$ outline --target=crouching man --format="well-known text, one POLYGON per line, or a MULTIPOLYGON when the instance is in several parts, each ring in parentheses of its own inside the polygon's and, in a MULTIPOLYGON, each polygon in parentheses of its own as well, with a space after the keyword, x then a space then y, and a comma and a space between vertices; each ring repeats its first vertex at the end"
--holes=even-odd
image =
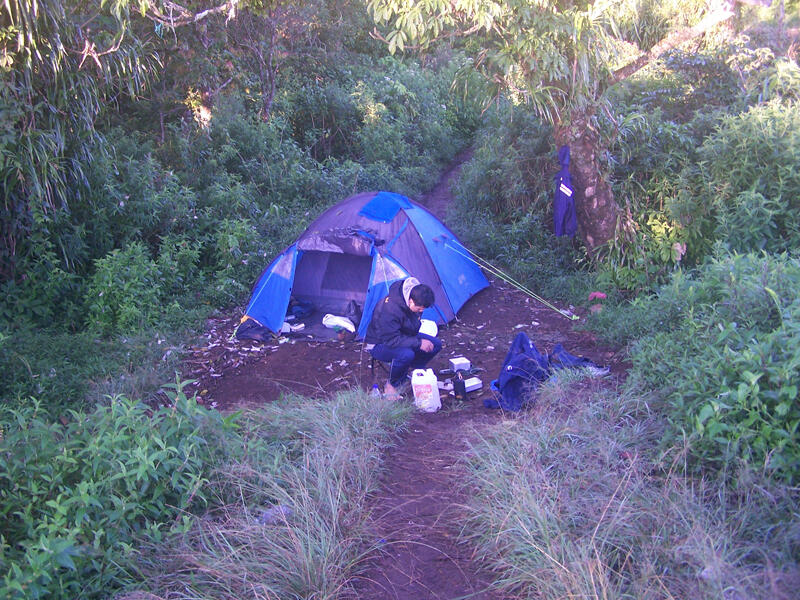
POLYGON ((424 368, 428 363, 442 348, 442 342, 437 338, 419 332, 421 323, 420 316, 425 309, 433 305, 435 299, 433 291, 428 285, 421 284, 414 276, 391 284, 387 297, 376 306, 365 336, 365 343, 374 345, 370 352, 375 359, 390 364, 389 380, 384 389, 385 397, 397 399, 407 384, 407 375, 409 370, 424 368))

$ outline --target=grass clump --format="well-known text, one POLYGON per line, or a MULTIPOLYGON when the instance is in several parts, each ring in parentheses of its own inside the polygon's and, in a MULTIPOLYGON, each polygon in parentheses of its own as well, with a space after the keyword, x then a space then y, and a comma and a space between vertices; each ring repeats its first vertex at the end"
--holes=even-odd
POLYGON ((518 419, 504 421, 480 432, 468 458, 470 498, 462 538, 476 546, 479 560, 499 573, 496 584, 504 597, 638 599, 673 598, 789 598, 799 578, 797 528, 790 524, 797 508, 797 489, 769 481, 762 472, 743 468, 736 486, 726 486, 714 478, 688 477, 681 468, 687 447, 678 445, 657 453, 658 442, 667 424, 647 398, 630 392, 621 395, 565 373, 540 388, 536 409, 518 419))
POLYGON ((346 582, 356 570, 365 550, 378 541, 370 539, 366 495, 375 489, 382 451, 392 443, 393 433, 410 411, 408 406, 371 402, 361 391, 343 392, 329 402, 322 403, 293 396, 238 416, 239 438, 232 443, 224 440, 207 485, 213 508, 186 530, 139 548, 138 576, 148 591, 164 598, 334 598, 343 591, 346 582))

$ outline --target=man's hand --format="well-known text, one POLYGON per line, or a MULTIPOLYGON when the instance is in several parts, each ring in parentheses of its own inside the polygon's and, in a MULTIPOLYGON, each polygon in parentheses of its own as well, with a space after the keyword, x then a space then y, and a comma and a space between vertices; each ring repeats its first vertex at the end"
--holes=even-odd
POLYGON ((430 352, 433 350, 434 346, 432 342, 430 340, 426 339, 422 339, 420 343, 420 349, 424 352, 430 352))

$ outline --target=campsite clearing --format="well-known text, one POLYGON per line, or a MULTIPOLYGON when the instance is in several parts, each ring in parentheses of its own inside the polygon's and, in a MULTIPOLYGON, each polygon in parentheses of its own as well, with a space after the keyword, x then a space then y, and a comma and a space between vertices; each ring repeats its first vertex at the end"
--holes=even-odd
MULTIPOLYGON (((373 513, 376 518, 376 539, 383 540, 383 552, 368 559, 353 586, 355 597, 377 599, 447 599, 466 597, 485 600, 497 597, 486 590, 491 579, 472 561, 469 548, 457 545, 461 508, 459 464, 473 428, 515 416, 484 408, 482 399, 491 393, 488 383, 497 377, 510 343, 518 332, 525 331, 541 351, 549 351, 559 342, 569 351, 611 368, 608 378, 586 380, 586 386, 611 385, 627 371, 622 355, 599 345, 591 333, 574 330, 571 321, 501 281, 492 278, 490 286, 478 292, 459 312, 457 319, 439 329, 444 348, 429 366, 438 372, 449 367, 449 358, 465 355, 479 371, 483 389, 470 393, 466 402, 457 402, 445 395, 439 413, 416 413, 386 459, 381 491, 374 498, 373 513)), ((186 375, 198 380, 193 384, 204 404, 226 411, 273 401, 288 392, 323 399, 340 389, 358 386, 368 391, 374 382, 383 383, 387 374, 378 365, 372 373, 369 356, 360 341, 305 342, 301 332, 266 342, 232 339, 238 317, 209 322, 207 343, 194 350, 186 375)), ((458 171, 452 168, 422 203, 441 219, 449 201, 449 181, 458 171)), ((584 307, 565 307, 582 316, 588 309, 584 307)))
MULTIPOLYGON (((301 332, 276 338, 270 342, 230 339, 239 319, 231 318, 211 320, 206 334, 207 344, 196 347, 186 364, 191 368, 185 375, 197 380, 191 387, 197 390, 204 404, 224 410, 271 401, 285 393, 324 398, 338 390, 359 386, 367 390, 375 383, 383 384, 386 374, 376 363, 374 376, 370 368, 370 356, 359 341, 306 341, 301 332)), ((612 374, 621 372, 621 357, 611 349, 599 347, 591 333, 574 330, 570 321, 503 282, 492 278, 490 287, 481 291, 462 308, 457 319, 446 326, 440 326, 439 336, 444 342, 443 350, 429 366, 437 372, 449 367, 449 358, 466 355, 473 366, 484 370, 476 375, 485 383, 480 392, 472 392, 466 405, 483 411, 481 400, 489 394, 488 383, 497 377, 510 343, 519 331, 525 331, 538 348, 546 352, 559 342, 569 351, 589 358, 597 364, 610 366, 612 374)), ((454 407, 448 399, 444 399, 444 409, 465 407, 454 407)), ((576 306, 575 312, 582 314, 585 310, 576 306)))
MULTIPOLYGON (((612 367, 607 379, 587 379, 584 386, 614 385, 613 379, 623 377, 627 368, 620 354, 598 345, 592 334, 573 330, 570 321, 500 281, 492 280, 490 286, 477 294, 460 312, 458 320, 439 330, 445 347, 430 365, 436 371, 448 368, 450 357, 465 356, 482 371, 483 390, 470 393, 468 401, 459 403, 444 395, 440 412, 415 414, 387 459, 380 493, 375 497, 373 510, 378 520, 376 539, 386 540, 383 553, 375 557, 355 585, 358 598, 385 599, 424 598, 451 599, 473 594, 476 600, 495 597, 482 592, 489 580, 471 560, 469 549, 456 545, 459 526, 459 459, 466 448, 470 429, 515 416, 484 408, 481 400, 489 393, 489 382, 497 376, 511 341, 519 331, 525 331, 540 350, 547 351, 560 342, 571 352, 588 357, 596 363, 612 367)), ((283 337, 269 343, 229 339, 238 320, 215 321, 209 329, 209 344, 196 352, 197 359, 209 369, 196 386, 204 402, 224 411, 269 402, 289 392, 322 399, 341 389, 357 385, 368 391, 374 381, 382 384, 386 373, 376 366, 373 378, 369 357, 359 341, 306 342, 297 337, 283 337)))

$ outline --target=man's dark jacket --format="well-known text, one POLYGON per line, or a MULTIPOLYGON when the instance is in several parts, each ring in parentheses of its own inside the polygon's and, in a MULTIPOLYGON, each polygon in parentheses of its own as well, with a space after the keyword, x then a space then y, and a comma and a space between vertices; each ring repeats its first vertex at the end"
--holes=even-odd
POLYGON ((420 349, 420 340, 417 336, 421 323, 419 315, 411 311, 402 295, 403 279, 390 285, 388 295, 375 307, 365 338, 365 342, 373 344, 383 344, 390 347, 409 347, 413 349, 420 349))

